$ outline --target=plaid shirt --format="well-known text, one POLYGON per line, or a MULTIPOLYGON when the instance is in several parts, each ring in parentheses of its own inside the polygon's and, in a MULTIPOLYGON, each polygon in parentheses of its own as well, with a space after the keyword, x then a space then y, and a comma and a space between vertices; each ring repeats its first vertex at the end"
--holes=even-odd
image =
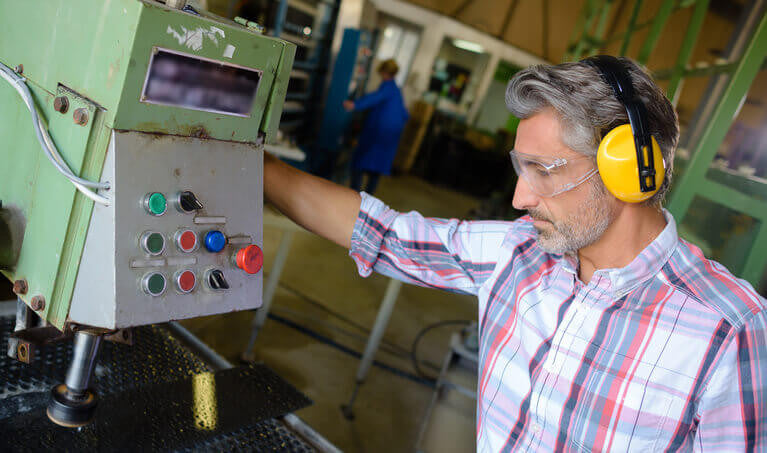
POLYGON ((414 284, 478 296, 480 335, 477 417, 477 449, 481 451, 766 451, 767 445, 767 304, 746 281, 735 278, 721 264, 706 259, 698 248, 678 238, 674 219, 666 212, 667 225, 660 235, 625 268, 597 270, 587 286, 578 279, 576 258, 545 253, 537 244, 536 233, 528 216, 513 222, 486 221, 468 222, 423 217, 415 212, 400 214, 364 193, 349 252, 363 277, 374 271, 414 284))

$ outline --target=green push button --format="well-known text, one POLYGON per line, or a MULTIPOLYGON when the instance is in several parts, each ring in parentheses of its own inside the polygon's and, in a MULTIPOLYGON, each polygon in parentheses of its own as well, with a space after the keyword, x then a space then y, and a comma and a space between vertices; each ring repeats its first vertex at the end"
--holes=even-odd
POLYGON ((155 192, 147 195, 144 201, 146 210, 152 215, 159 216, 165 213, 167 208, 167 202, 166 198, 163 194, 155 192))
POLYGON ((165 247, 165 240, 161 233, 155 232, 147 232, 142 235, 141 241, 141 245, 144 250, 148 253, 152 255, 159 255, 164 251, 165 247))
POLYGON ((151 273, 144 276, 143 282, 144 290, 150 295, 154 296, 158 296, 162 294, 165 290, 166 286, 166 280, 164 276, 160 273, 151 273))

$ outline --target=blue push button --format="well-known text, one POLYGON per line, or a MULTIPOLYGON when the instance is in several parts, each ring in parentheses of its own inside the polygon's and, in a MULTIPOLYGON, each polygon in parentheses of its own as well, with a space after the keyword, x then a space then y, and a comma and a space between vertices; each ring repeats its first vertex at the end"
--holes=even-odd
POLYGON ((206 233, 204 241, 205 248, 212 253, 217 253, 224 249, 226 242, 226 238, 223 233, 217 230, 213 230, 206 233))

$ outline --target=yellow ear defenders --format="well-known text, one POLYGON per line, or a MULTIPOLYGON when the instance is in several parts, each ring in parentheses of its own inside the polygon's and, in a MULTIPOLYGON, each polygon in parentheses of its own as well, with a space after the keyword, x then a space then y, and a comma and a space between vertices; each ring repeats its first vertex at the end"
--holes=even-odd
POLYGON ((647 113, 644 105, 635 95, 629 74, 626 69, 616 57, 604 55, 587 58, 582 61, 593 66, 599 71, 602 77, 612 88, 616 96, 626 109, 630 123, 613 128, 601 140, 597 154, 597 166, 602 179, 608 190, 617 198, 625 202, 636 203, 649 199, 658 191, 664 180, 665 168, 661 150, 656 140, 648 131, 647 113))

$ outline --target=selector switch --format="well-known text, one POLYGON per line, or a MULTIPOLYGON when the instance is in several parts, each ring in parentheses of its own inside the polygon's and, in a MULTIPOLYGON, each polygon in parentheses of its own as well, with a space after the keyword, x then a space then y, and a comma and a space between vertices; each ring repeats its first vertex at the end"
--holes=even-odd
POLYGON ((145 209, 150 215, 157 216, 161 216, 166 212, 167 208, 167 201, 165 197, 162 193, 154 192, 144 196, 143 205, 145 209))
POLYGON ((162 273, 156 272, 152 272, 145 275, 142 279, 142 288, 144 292, 152 296, 160 296, 165 291, 166 287, 166 280, 162 273))
POLYGON ((227 240, 224 234, 220 231, 216 230, 213 230, 206 233, 204 241, 205 248, 212 253, 217 253, 223 250, 226 245, 227 240))
POLYGON ((177 231, 174 237, 175 239, 176 245, 180 251, 187 253, 193 252, 197 247, 198 243, 197 234, 191 230, 187 229, 177 231))
POLYGON ((210 289, 215 290, 226 290, 230 288, 230 287, 221 270, 217 269, 214 269, 207 272, 207 284, 210 289))
POLYGON ((175 276, 176 287, 178 291, 185 294, 191 292, 196 286, 196 282, 197 282, 195 273, 189 269, 178 272, 175 276))
POLYGON ((141 248, 147 253, 153 256, 160 255, 165 249, 165 240, 161 233, 149 231, 142 234, 140 241, 141 248))
POLYGON ((202 204, 192 191, 182 191, 177 194, 175 202, 176 206, 178 210, 185 213, 189 213, 194 212, 203 208, 202 204))
POLYGON ((250 245, 237 251, 235 258, 236 265, 247 273, 250 274, 255 274, 259 272, 263 265, 264 258, 262 250, 256 245, 250 245))

